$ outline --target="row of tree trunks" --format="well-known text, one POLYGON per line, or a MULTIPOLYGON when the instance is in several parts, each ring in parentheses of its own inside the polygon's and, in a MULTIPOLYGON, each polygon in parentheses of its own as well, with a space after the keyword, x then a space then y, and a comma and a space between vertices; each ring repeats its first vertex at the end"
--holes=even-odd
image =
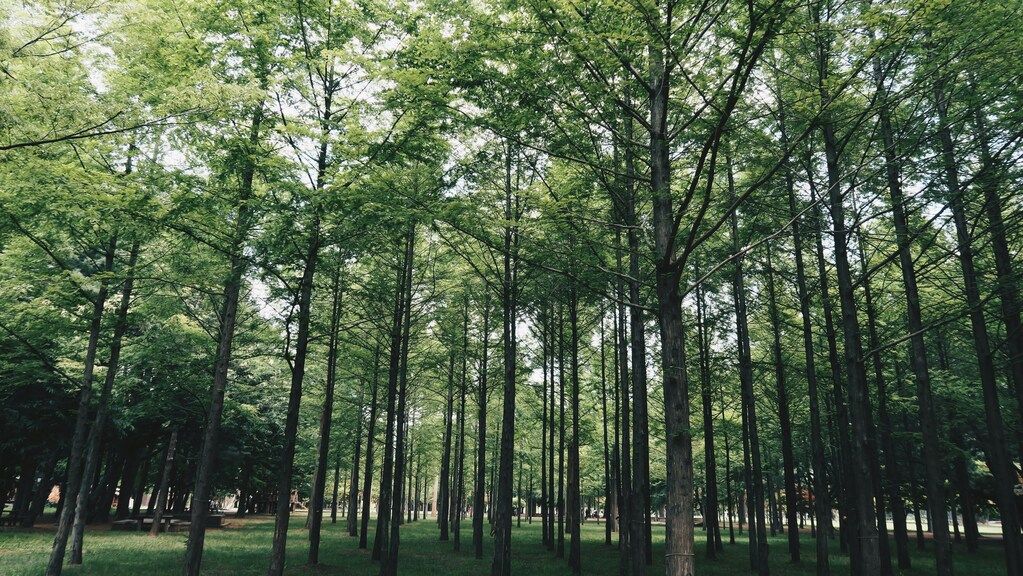
POLYGON ((996 501, 1002 521, 1002 531, 1006 554, 1006 563, 1009 576, 1018 576, 1023 573, 1023 539, 1020 534, 1020 522, 1011 487, 1016 484, 1016 474, 1007 450, 1007 438, 1000 410, 994 364, 974 260, 974 254, 970 229, 962 196, 954 141, 949 127, 948 114, 949 103, 943 80, 934 85, 934 99, 939 121, 937 132, 948 203, 952 213, 973 339, 982 387, 986 421, 986 438, 982 442, 989 468, 994 476, 996 501))
MULTIPOLYGON (((802 322, 802 331, 810 414, 814 512, 817 527, 815 547, 817 576, 830 576, 829 548, 830 528, 832 524, 832 513, 827 481, 821 417, 820 391, 818 387, 814 336, 803 254, 802 227, 800 215, 797 209, 793 170, 786 164, 784 171, 796 271, 796 288, 802 322)), ((779 129, 783 147, 788 149, 785 102, 779 91, 778 99, 779 111, 779 129)))
MULTIPOLYGON (((851 469, 845 471, 859 480, 848 485, 855 488, 848 503, 855 517, 852 559, 853 568, 869 574, 881 573, 881 559, 878 527, 873 517, 874 504, 871 490, 875 485, 875 472, 871 465, 873 432, 870 421, 869 398, 867 393, 861 336, 853 281, 849 263, 849 230, 846 225, 844 199, 845 194, 840 169, 840 150, 831 111, 831 96, 827 85, 830 72, 830 41, 818 33, 816 52, 821 117, 820 125, 823 138, 828 186, 827 197, 833 228, 835 267, 840 304, 849 416, 852 434, 848 461, 851 469)), ((818 11, 815 15, 819 22, 822 16, 818 11)))
MULTIPOLYGON (((748 324, 744 268, 738 229, 738 218, 734 210, 730 218, 732 253, 736 255, 732 281, 733 301, 735 310, 741 392, 744 451, 746 463, 745 479, 747 496, 751 510, 749 514, 749 540, 751 568, 756 570, 762 576, 769 574, 764 487, 753 381, 753 372, 748 324)), ((726 155, 726 174, 730 198, 735 198, 733 169, 730 156, 726 155)))
MULTIPOLYGON (((652 562, 652 531, 650 491, 649 423, 648 412, 646 361, 646 330, 643 305, 640 292, 642 283, 640 263, 640 223, 638 219, 635 156, 630 146, 625 149, 624 193, 620 203, 621 220, 625 227, 628 253, 627 296, 629 322, 628 326, 632 398, 631 468, 632 472, 629 500, 632 507, 630 518, 635 529, 630 541, 636 543, 630 559, 634 576, 641 576, 652 562)), ((633 129, 632 118, 626 118, 626 139, 631 141, 633 129)), ((618 282, 619 295, 625 297, 620 276, 618 282)))
MULTIPOLYGON (((723 545, 718 518, 718 497, 713 418, 712 414, 713 406, 710 367, 710 338, 707 322, 704 288, 699 285, 696 294, 700 384, 703 422, 706 481, 704 524, 707 534, 707 559, 716 559, 718 552, 723 551, 723 545)), ((698 266, 695 275, 700 276, 698 266)))
MULTIPOLYGON (((115 324, 106 373, 94 422, 89 433, 82 483, 75 501, 75 516, 73 525, 70 564, 81 564, 83 559, 83 544, 86 519, 86 508, 93 493, 87 481, 95 473, 100 459, 101 435, 106 430, 113 384, 116 378, 123 338, 127 328, 127 313, 130 305, 134 283, 136 264, 140 248, 140 242, 137 237, 132 243, 126 268, 126 276, 122 285, 121 298, 115 313, 115 324)), ((131 174, 131 160, 130 156, 124 173, 131 174)), ((107 481, 100 486, 116 485, 116 477, 113 482, 107 481)), ((104 504, 105 498, 100 498, 99 502, 104 504)), ((105 474, 110 475, 110 465, 105 474)), ((108 504, 104 510, 110 510, 108 504)))

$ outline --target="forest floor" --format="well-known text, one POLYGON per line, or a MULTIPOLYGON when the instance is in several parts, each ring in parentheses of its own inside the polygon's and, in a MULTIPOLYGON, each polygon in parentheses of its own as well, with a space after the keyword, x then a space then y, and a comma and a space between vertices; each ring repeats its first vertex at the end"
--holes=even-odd
MULTIPOLYGON (((66 575, 138 576, 179 575, 186 533, 170 533, 151 539, 147 534, 112 531, 105 525, 92 527, 86 532, 84 565, 65 568, 66 575)), ((492 549, 487 537, 483 560, 474 559, 471 547, 471 529, 463 531, 462 552, 453 553, 451 542, 440 542, 434 517, 403 526, 398 573, 404 575, 457 576, 489 574, 492 549)), ((207 575, 264 575, 272 537, 272 517, 259 516, 245 519, 230 519, 226 529, 207 531, 203 571, 207 575)), ((320 567, 305 567, 308 545, 303 516, 294 516, 289 534, 287 575, 376 575, 380 567, 371 561, 367 551, 358 549, 356 540, 348 536, 343 522, 324 524, 320 567)), ((52 525, 44 525, 32 530, 0 529, 0 576, 38 576, 44 569, 52 540, 52 525)), ((570 575, 565 560, 556 558, 539 544, 541 522, 536 519, 513 530, 513 571, 521 575, 570 575)), ((582 526, 582 558, 584 574, 613 576, 618 574, 618 550, 604 544, 604 524, 591 521, 582 526)), ((724 557, 716 561, 705 560, 704 532, 697 530, 697 576, 733 576, 749 574, 745 537, 738 537, 735 546, 726 543, 724 557)), ((1006 573, 998 541, 986 541, 976 555, 967 555, 964 547, 955 550, 955 575, 960 576, 993 576, 1006 573)), ((771 538, 771 574, 775 576, 813 576, 814 545, 809 535, 803 535, 803 562, 797 566, 788 562, 785 535, 771 538)), ((913 569, 899 574, 924 576, 934 573, 933 562, 927 551, 918 551, 913 545, 913 569)), ((663 574, 663 532, 655 527, 654 565, 649 574, 663 574)), ((849 574, 848 558, 836 553, 831 558, 832 574, 849 574)))

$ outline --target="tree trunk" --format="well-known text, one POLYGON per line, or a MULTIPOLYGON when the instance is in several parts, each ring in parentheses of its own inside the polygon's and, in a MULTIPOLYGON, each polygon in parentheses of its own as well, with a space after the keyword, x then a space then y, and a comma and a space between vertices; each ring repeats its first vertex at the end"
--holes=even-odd
POLYGON ((83 456, 87 445, 88 417, 94 371, 103 311, 108 293, 108 281, 106 277, 112 270, 116 248, 116 236, 111 236, 105 252, 105 257, 99 289, 94 299, 84 366, 82 385, 79 394, 78 408, 69 456, 67 462, 67 479, 62 494, 64 502, 59 515, 57 529, 46 571, 44 576, 60 576, 68 540, 76 517, 78 494, 83 482, 91 481, 91 474, 85 474, 83 456))
MULTIPOLYGON (((137 238, 133 241, 130 251, 126 277, 123 284, 120 303, 116 312, 115 326, 107 370, 94 423, 90 431, 82 485, 79 489, 75 505, 75 516, 72 532, 71 556, 69 564, 82 564, 84 532, 86 519, 86 505, 93 496, 87 481, 99 465, 101 436, 106 427, 112 388, 117 372, 123 336, 127 328, 126 318, 134 282, 134 268, 137 261, 140 244, 137 238)), ((132 173, 132 157, 128 156, 124 174, 132 173)))
POLYGON ((394 480, 391 516, 387 555, 382 559, 380 572, 381 576, 397 576, 398 568, 398 555, 400 543, 400 526, 403 514, 402 499, 406 460, 405 445, 409 423, 407 413, 408 363, 408 354, 411 329, 411 314, 412 280, 414 265, 415 225, 410 222, 407 234, 405 258, 403 312, 400 365, 396 414, 398 421, 394 452, 395 453, 394 480))
MULTIPOLYGON (((1020 301, 1017 278, 1013 269, 1013 258, 1008 244, 999 187, 1004 169, 992 155, 990 147, 990 137, 983 112, 978 105, 973 104, 973 115, 980 152, 981 166, 978 178, 983 195, 985 212, 987 216, 997 275, 996 287, 1000 302, 1000 309, 1005 330, 1010 369, 1019 413, 1023 415, 1023 326, 1020 319, 1020 301)), ((1023 458, 1023 434, 1020 438, 1020 457, 1023 458)))
POLYGON ((579 359, 578 298, 575 282, 571 279, 569 287, 569 309, 571 369, 570 381, 571 431, 568 453, 568 470, 569 474, 568 497, 568 513, 570 544, 568 564, 574 574, 581 574, 580 521, 581 497, 580 491, 579 434, 579 359))
POLYGON ((160 482, 157 488, 157 500, 153 515, 153 522, 149 534, 152 538, 158 536, 163 513, 168 499, 169 485, 171 474, 174 467, 175 453, 178 434, 178 428, 175 426, 172 430, 168 442, 165 459, 163 464, 160 482))
MULTIPOLYGON (((335 456, 335 465, 333 471, 333 482, 331 506, 331 523, 335 524, 337 520, 338 502, 340 486, 340 453, 335 456)), ((354 532, 349 534, 353 536, 358 535, 358 484, 356 483, 351 485, 353 496, 350 501, 351 508, 349 509, 347 517, 357 519, 353 528, 354 532)), ((353 466, 358 467, 358 461, 355 461, 353 466)))
MULTIPOLYGON (((364 407, 364 387, 360 392, 359 404, 357 408, 356 425, 351 474, 348 486, 346 522, 349 535, 354 537, 358 535, 359 519, 359 490, 360 478, 359 471, 361 458, 362 430, 364 407)), ((332 510, 332 521, 336 513, 338 496, 337 483, 337 478, 340 466, 340 458, 336 458, 335 483, 332 510)))
POLYGON ((513 166, 513 150, 510 142, 506 145, 504 190, 505 194, 503 264, 503 276, 501 288, 503 319, 503 361, 504 383, 502 426, 495 514, 495 554, 491 572, 493 576, 511 576, 511 536, 513 505, 512 501, 515 448, 515 424, 517 345, 516 325, 517 321, 517 249, 518 243, 516 219, 518 215, 517 200, 513 200, 512 182, 513 166))
MULTIPOLYGON (((268 576, 282 576, 284 568, 287 534, 290 517, 290 499, 299 414, 309 340, 309 328, 311 317, 311 297, 320 244, 320 221, 319 208, 315 206, 306 255, 303 274, 299 284, 298 305, 298 321, 288 406, 284 432, 284 442, 278 484, 278 500, 268 576)), ((322 515, 313 512, 318 506, 319 502, 312 502, 310 512, 317 523, 322 519, 322 515)), ((314 563, 318 547, 310 547, 310 562, 314 563)), ((324 457, 318 464, 318 470, 326 465, 324 457)), ((322 499, 322 486, 316 496, 322 499)), ((318 536, 318 530, 309 537, 318 536)), ((321 450, 325 452, 328 446, 324 445, 321 450)), ((318 479, 325 479, 325 472, 318 479)), ((329 429, 329 418, 326 424, 329 429)))
MULTIPOLYGON (((647 390, 645 326, 640 290, 640 225, 637 214, 637 196, 635 188, 635 162, 631 147, 626 147, 625 160, 626 166, 624 210, 624 221, 628 246, 629 273, 628 278, 629 328, 631 358, 632 398, 632 490, 630 518, 639 528, 633 536, 634 548, 632 556, 633 576, 642 576, 652 561, 652 544, 650 482, 649 432, 647 390)), ((630 117, 626 129, 626 137, 631 144, 633 125, 630 117)))
MULTIPOLYGON (((664 54, 655 47, 650 52, 650 75, 653 85, 649 99, 650 118, 649 122, 650 180, 653 208, 654 254, 659 325, 662 345, 662 371, 664 396, 666 445, 666 475, 665 572, 667 576, 691 576, 694 572, 693 480, 690 422, 689 386, 686 364, 678 264, 675 259, 675 217, 670 186, 670 154, 668 140, 669 71, 664 64, 664 54)), ((641 549, 637 542, 633 551, 641 549)))
MULTIPOLYGON (((614 326, 613 335, 615 386, 620 402, 620 427, 621 439, 620 443, 618 511, 619 541, 619 576, 627 576, 633 567, 633 544, 632 502, 631 441, 631 417, 630 384, 628 365, 628 352, 626 342, 624 307, 622 303, 622 282, 618 282, 617 294, 618 305, 614 308, 613 319, 614 326)), ((621 269, 620 256, 617 269, 621 269)), ((637 562, 641 567, 646 565, 642 562, 637 562)), ((620 245, 620 238, 616 244, 620 245)))
POLYGON ((49 495, 52 489, 54 482, 54 474, 60 450, 54 449, 50 453, 43 467, 43 470, 28 507, 26 515, 21 519, 20 526, 23 528, 29 528, 33 527, 37 518, 42 514, 49 495))
POLYGON ((791 562, 796 563, 800 562, 800 549, 797 512, 797 499, 795 469, 795 459, 792 438, 792 424, 789 409, 781 341, 781 323, 776 294, 773 265, 771 257, 772 246, 768 244, 767 248, 768 296, 773 339, 773 352, 778 401, 783 463, 785 505, 789 554, 791 562))
POLYGON ((565 373, 564 361, 565 357, 564 348, 564 324, 563 303, 559 302, 558 315, 557 353, 558 371, 558 410, 559 414, 558 421, 558 478, 557 509, 558 525, 555 550, 555 557, 560 558, 564 557, 565 549, 566 497, 566 477, 565 459, 566 441, 565 400, 567 383, 565 373))
MULTIPOLYGON (((548 437, 553 438, 553 428, 549 426, 548 413, 548 388, 554 384, 548 380, 548 361, 549 355, 547 311, 543 310, 539 319, 540 328, 542 368, 542 411, 541 434, 542 438, 541 447, 541 497, 540 501, 541 527, 542 536, 541 543, 544 547, 549 547, 551 519, 548 514, 548 503, 550 496, 548 489, 547 461, 548 457, 548 437)), ((554 405, 550 405, 551 413, 554 405)))
MULTIPOLYGON (((716 460, 715 456, 710 365, 710 337, 708 332, 706 308, 703 285, 698 285, 696 289, 697 320, 699 363, 704 441, 704 452, 706 476, 706 504, 704 514, 704 525, 707 530, 707 559, 716 559, 718 551, 723 549, 718 522, 718 502, 716 460)), ((698 267, 695 273, 696 277, 701 277, 698 267)))
POLYGON ((374 446, 378 404, 380 353, 380 348, 378 344, 374 348, 373 371, 373 377, 367 433, 365 473, 362 492, 362 506, 361 527, 359 531, 359 549, 366 549, 368 545, 368 538, 372 484, 372 479, 374 468, 374 446))
MULTIPOLYGON (((235 217, 228 250, 229 258, 229 272, 223 284, 223 302, 219 317, 219 334, 210 401, 194 485, 193 503, 183 570, 184 576, 199 576, 205 537, 205 528, 211 487, 210 480, 218 452, 217 444, 222 417, 240 296, 244 275, 248 267, 248 258, 244 253, 247 237, 255 219, 251 201, 256 165, 254 157, 262 137, 261 131, 265 112, 262 100, 254 106, 247 141, 249 152, 243 155, 235 217)), ((259 64, 258 76, 261 87, 267 87, 268 65, 265 54, 260 52, 257 57, 259 64)))
POLYGON ((115 513, 114 520, 122 520, 128 517, 130 510, 130 504, 131 496, 135 490, 135 480, 138 473, 139 463, 139 459, 144 449, 142 446, 132 446, 128 442, 125 448, 127 456, 121 476, 121 481, 118 496, 118 504, 115 513))
POLYGON ((449 515, 450 489, 450 468, 454 401, 453 390, 455 354, 455 350, 452 345, 449 355, 447 390, 445 406, 445 426, 443 436, 438 499, 438 518, 440 533, 440 541, 447 541, 449 537, 449 515))
POLYGON ((395 286, 395 301, 392 320, 388 375, 386 426, 385 426, 383 463, 378 498, 376 532, 371 558, 375 560, 381 560, 386 550, 388 534, 388 523, 391 513, 391 494, 394 477, 394 439, 397 416, 395 411, 397 396, 400 365, 403 324, 405 272, 408 264, 404 260, 404 253, 408 253, 406 246, 397 271, 395 286))
POLYGON ((455 494, 453 499, 454 507, 450 515, 450 520, 452 524, 453 540, 453 547, 455 551, 459 551, 461 546, 461 522, 464 503, 464 477, 466 404, 468 369, 468 298, 466 297, 463 309, 463 324, 462 361, 459 394, 459 402, 458 421, 459 425, 456 463, 455 494))
POLYGON ((484 496, 486 489, 486 449, 487 383, 490 321, 489 295, 484 299, 483 310, 483 346, 477 399, 478 409, 477 447, 474 492, 472 511, 473 545, 474 558, 482 559, 483 553, 484 496))
MULTIPOLYGON (((735 529, 733 519, 734 504, 733 499, 731 453, 731 448, 728 433, 724 434, 725 452, 725 475, 727 506, 727 510, 729 529, 729 543, 733 545, 736 543, 735 536, 735 529)), ((723 389, 719 397, 723 424, 725 419, 724 392, 723 389)), ((742 528, 740 523, 740 534, 742 528)))
POLYGON ((140 512, 143 496, 148 480, 149 473, 152 461, 152 457, 148 451, 148 447, 143 449, 143 457, 144 461, 141 472, 136 480, 134 492, 132 496, 132 509, 130 515, 131 518, 137 518, 140 512))
MULTIPOLYGON (((340 277, 343 264, 338 262, 334 271, 331 287, 332 302, 328 340, 327 371, 319 425, 319 436, 317 450, 317 465, 315 471, 308 514, 309 522, 309 548, 307 561, 308 565, 317 565, 318 561, 326 483, 335 390, 337 354, 343 296, 340 277)), ((358 467, 361 426, 361 407, 356 421, 355 452, 353 460, 353 487, 358 485, 358 467)), ((348 521, 350 531, 354 530, 355 518, 350 514, 348 521)))
POLYGON ((522 475, 523 463, 520 455, 518 458, 518 468, 516 494, 517 504, 515 505, 516 523, 516 527, 521 527, 521 523, 524 507, 522 489, 522 475))
MULTIPOLYGON (((613 471, 611 467, 608 424, 609 419, 607 397, 605 339, 604 328, 605 310, 601 306, 600 323, 600 385, 602 417, 604 477, 604 496, 605 544, 610 546, 612 542, 613 523, 612 519, 614 510, 613 504, 615 491, 613 471)), ((546 415, 546 402, 544 402, 544 415, 546 415)))

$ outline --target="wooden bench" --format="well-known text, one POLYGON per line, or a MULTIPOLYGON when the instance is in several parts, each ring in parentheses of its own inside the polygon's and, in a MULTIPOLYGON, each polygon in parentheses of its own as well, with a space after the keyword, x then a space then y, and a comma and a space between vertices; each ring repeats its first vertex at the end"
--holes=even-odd
POLYGON ((173 520, 168 524, 167 529, 168 532, 187 532, 190 526, 191 522, 187 521, 179 520, 173 520))
MULTIPOLYGON (((138 529, 141 531, 147 532, 151 529, 153 522, 153 518, 140 518, 137 520, 138 524, 138 529)), ((174 522, 173 518, 169 517, 162 517, 158 531, 163 532, 167 531, 172 522, 174 522)))
POLYGON ((111 527, 111 531, 138 531, 140 528, 140 523, 136 520, 130 519, 121 520, 112 522, 111 527))

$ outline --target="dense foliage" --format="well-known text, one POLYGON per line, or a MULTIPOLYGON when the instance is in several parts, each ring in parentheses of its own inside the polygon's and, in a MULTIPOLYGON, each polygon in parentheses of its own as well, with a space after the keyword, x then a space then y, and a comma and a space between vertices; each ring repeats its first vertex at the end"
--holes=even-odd
POLYGON ((47 497, 57 485, 56 534, 47 574, 87 560, 85 524, 156 514, 191 515, 184 573, 199 573, 210 510, 222 504, 276 517, 268 575, 283 574, 291 510, 308 505, 309 564, 318 563, 322 516, 343 517, 385 575, 399 573, 402 521, 427 512, 437 516, 440 537, 483 557, 485 538, 494 540, 492 574, 510 574, 513 519, 539 516, 542 544, 583 572, 580 525, 584 517, 605 517, 606 543, 619 542, 620 574, 642 575, 652 560, 652 531, 665 529, 665 572, 693 575, 695 516, 706 529, 708 562, 747 529, 751 567, 766 576, 770 551, 829 573, 830 538, 838 541, 855 574, 890 574, 909 567, 911 531, 924 547, 923 515, 938 575, 951 576, 953 545, 976 552, 979 521, 999 520, 1007 574, 1023 576, 1019 486, 1023 446, 1023 339, 1019 269, 1023 128, 1023 9, 1015 2, 910 0, 602 1, 154 0, 6 2, 0 44, 0 500, 9 523, 31 526, 47 511, 47 497), (800 550, 799 527, 814 526, 815 551, 800 550), (785 552, 767 542, 778 531, 789 535, 785 552))

